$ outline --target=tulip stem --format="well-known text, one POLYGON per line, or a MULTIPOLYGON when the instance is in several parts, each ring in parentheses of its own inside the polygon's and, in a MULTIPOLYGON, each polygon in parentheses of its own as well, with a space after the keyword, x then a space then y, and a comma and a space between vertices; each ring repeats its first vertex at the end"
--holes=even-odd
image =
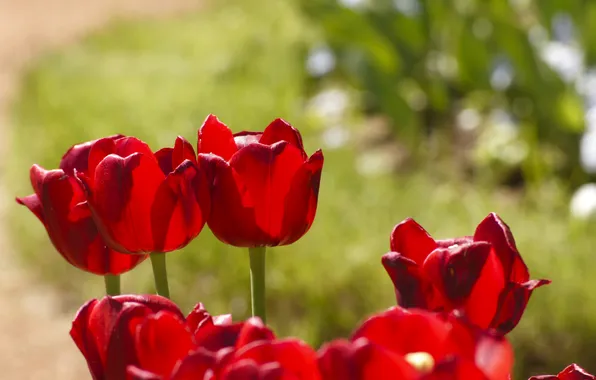
POLYGON ((105 286, 106 294, 110 296, 116 296, 121 294, 120 281, 120 275, 105 274, 104 277, 105 286))
POLYGON ((251 296, 252 316, 258 316, 266 324, 265 284, 265 269, 266 247, 255 247, 253 248, 249 248, 250 271, 251 287, 251 296))
POLYGON ((168 281, 166 265, 166 253, 150 253, 150 258, 153 270, 156 291, 158 295, 168 298, 170 298, 169 288, 168 281))

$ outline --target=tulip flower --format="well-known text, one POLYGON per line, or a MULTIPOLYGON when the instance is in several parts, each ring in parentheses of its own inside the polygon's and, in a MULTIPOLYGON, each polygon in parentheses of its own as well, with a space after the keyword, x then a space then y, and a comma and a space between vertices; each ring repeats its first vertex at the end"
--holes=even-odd
POLYGON ((551 282, 547 280, 530 280, 529 272, 516 247, 515 241, 508 226, 495 214, 491 213, 477 226, 474 236, 445 240, 435 240, 418 224, 412 219, 407 219, 395 227, 391 236, 391 252, 383 256, 382 262, 395 287, 398 304, 405 308, 414 307, 438 311, 461 310, 474 323, 482 328, 494 328, 502 334, 506 334, 515 327, 521 318, 533 290, 551 282))
POLYGON ((562 371, 557 375, 549 375, 533 376, 528 380, 592 380, 596 379, 594 375, 588 373, 582 368, 576 364, 571 364, 562 371))
POLYGON ((209 164, 213 181, 211 213, 207 222, 214 235, 223 242, 238 247, 248 247, 251 264, 253 298, 253 313, 265 320, 264 297, 264 275, 265 247, 291 244, 303 236, 312 225, 316 211, 320 180, 324 159, 320 150, 308 157, 304 149, 300 133, 284 120, 276 119, 261 132, 242 132, 233 134, 229 128, 211 114, 201 127, 198 134, 198 152, 209 164))
POLYGON ((318 363, 323 379, 386 380, 392 379, 415 380, 461 379, 472 380, 508 380, 513 362, 513 354, 511 346, 504 338, 479 329, 454 314, 438 314, 422 310, 394 307, 385 312, 373 316, 364 322, 355 332, 350 341, 336 341, 322 347, 319 351, 318 363))
POLYGON ((150 253, 156 279, 156 285, 158 293, 165 296, 169 295, 165 270, 165 257, 161 253, 182 248, 198 235, 204 225, 206 217, 209 213, 209 184, 191 145, 181 137, 177 138, 174 148, 165 148, 154 154, 146 143, 132 137, 124 137, 117 139, 101 139, 94 143, 89 152, 89 169, 87 173, 76 173, 84 188, 93 217, 103 237, 111 248, 127 253, 150 253))
MULTIPOLYGON (((88 162, 89 151, 96 141, 91 141, 71 147, 63 157, 60 163, 60 169, 46 170, 35 164, 30 171, 31 182, 35 193, 25 197, 17 198, 17 202, 29 208, 39 219, 43 223, 50 238, 57 251, 72 265, 78 268, 91 273, 105 276, 108 294, 119 294, 119 279, 118 275, 132 269, 146 258, 146 254, 133 256, 121 253, 109 247, 99 233, 90 211, 83 191, 74 177, 74 172, 85 173, 89 171, 88 162)), ((112 136, 105 139, 112 141, 122 138, 122 136, 112 136)))

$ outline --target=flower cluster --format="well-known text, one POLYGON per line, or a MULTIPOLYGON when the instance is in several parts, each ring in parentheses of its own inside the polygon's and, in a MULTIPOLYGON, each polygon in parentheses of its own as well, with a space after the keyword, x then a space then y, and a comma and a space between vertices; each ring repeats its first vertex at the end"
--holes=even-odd
MULTIPOLYGON (((58 252, 75 267, 106 278, 106 297, 89 301, 77 312, 70 334, 86 360, 93 380, 384 380, 510 380, 514 355, 505 335, 518 325, 533 291, 551 281, 531 279, 508 225, 492 212, 476 228, 473 235, 436 241, 413 219, 405 219, 392 230, 389 251, 380 259, 394 286, 398 305, 371 316, 355 329, 350 338, 332 341, 317 349, 295 338, 278 338, 265 323, 265 247, 292 244, 309 230, 315 218, 323 161, 321 150, 307 157, 299 132, 282 119, 275 120, 261 132, 233 132, 211 114, 198 131, 197 152, 183 137, 178 137, 173 147, 153 151, 138 138, 116 135, 76 145, 65 153, 58 169, 48 171, 34 164, 30 172, 34 195, 16 199, 39 217, 58 252), (186 317, 169 298, 169 291, 164 253, 184 247, 200 233, 206 223, 220 242, 249 249, 253 317, 243 322, 233 322, 231 315, 211 316, 200 303, 186 317), (157 295, 119 295, 119 275, 134 268, 149 256, 152 261, 157 295)), ((574 363, 556 376, 538 376, 531 379, 595 379, 574 363)))
POLYGON ((419 310, 407 310, 396 307, 371 317, 358 327, 349 340, 336 340, 325 345, 317 352, 302 341, 293 338, 280 339, 256 317, 240 323, 233 323, 230 315, 210 316, 200 303, 185 317, 172 302, 159 296, 135 296, 125 295, 90 301, 80 309, 74 320, 71 335, 84 356, 95 379, 171 380, 194 379, 291 379, 299 380, 381 379, 433 379, 456 378, 475 380, 507 380, 513 361, 511 347, 504 338, 473 326, 454 314, 442 314, 419 310))
POLYGON ((55 247, 68 262, 91 273, 117 275, 132 269, 146 258, 145 254, 174 251, 183 247, 199 234, 206 222, 220 241, 239 247, 277 246, 293 243, 308 231, 315 217, 320 179, 324 160, 322 152, 318 151, 310 157, 306 155, 299 132, 281 119, 274 120, 263 132, 243 132, 235 134, 214 116, 210 115, 198 132, 198 155, 186 139, 178 137, 173 148, 165 148, 153 152, 147 144, 134 137, 112 136, 74 146, 66 152, 56 170, 46 170, 35 164, 30 171, 31 182, 35 193, 16 200, 28 208, 42 221, 55 247))

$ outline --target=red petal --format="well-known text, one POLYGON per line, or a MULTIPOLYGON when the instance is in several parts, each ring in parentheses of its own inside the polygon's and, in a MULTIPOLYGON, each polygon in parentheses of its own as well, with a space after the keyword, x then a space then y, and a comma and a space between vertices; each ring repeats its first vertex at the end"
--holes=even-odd
POLYGON ((169 376, 177 362, 187 356, 194 346, 193 338, 190 332, 186 327, 183 321, 173 314, 165 311, 162 311, 154 315, 150 316, 143 321, 139 327, 136 336, 136 352, 140 367, 166 378, 169 376))
POLYGON ((498 257, 501 261, 504 271, 505 279, 514 282, 522 283, 529 280, 529 274, 528 269, 521 257, 517 249, 514 238, 507 224, 495 213, 490 213, 477 227, 474 236, 474 241, 485 241, 492 244, 498 257))
MULTIPOLYGON (((451 380, 455 379, 476 380, 489 380, 481 370, 475 366, 473 362, 456 358, 445 362, 443 362, 438 364, 431 374, 422 377, 423 380, 451 380)), ((501 378, 500 380, 506 380, 506 378, 501 378)))
POLYGON ((174 149, 167 147, 161 149, 157 151, 154 155, 162 171, 166 176, 173 171, 173 155, 174 149))
POLYGON ((26 197, 16 198, 17 203, 26 206, 45 226, 45 220, 41 203, 39 198, 36 194, 32 194, 26 197))
POLYGON ((360 340, 355 342, 357 348, 354 354, 353 359, 360 373, 360 379, 367 380, 392 380, 396 379, 411 380, 416 380, 420 377, 415 369, 404 360, 403 356, 391 352, 384 348, 371 343, 361 338, 360 340))
POLYGON ((436 242, 432 238, 425 229, 412 219, 408 218, 397 225, 396 225, 391 234, 390 245, 392 251, 400 253, 401 255, 414 261, 420 266, 426 258, 437 246, 436 242))
POLYGON ((197 149, 198 153, 211 153, 216 155, 227 161, 236 153, 237 149, 233 134, 229 128, 224 124, 214 115, 209 115, 199 130, 198 135, 198 145, 197 149))
POLYGON ((436 359, 441 357, 445 354, 443 345, 449 335, 450 324, 443 320, 433 313, 421 310, 409 311, 396 307, 385 312, 372 316, 361 325, 352 336, 352 341, 362 338, 366 338, 370 341, 395 353, 402 355, 413 352, 427 352, 436 359))
MULTIPOLYGON (((469 244, 453 246, 450 248, 439 248, 433 251, 425 260, 422 269, 426 275, 433 283, 455 307, 461 305, 470 294, 476 283, 479 279, 486 262, 491 252, 491 245, 487 243, 469 243, 469 244)), ((502 284, 502 278, 497 278, 502 284)))
MULTIPOLYGON (((100 236, 85 202, 85 197, 79 185, 74 178, 66 175, 60 170, 46 171, 39 167, 35 166, 31 169, 31 175, 38 192, 38 205, 44 217, 45 226, 52 242, 60 254, 72 265, 83 270, 100 275, 109 274, 119 274, 130 270, 144 260, 146 256, 138 256, 134 257, 110 250, 100 236)), ((30 202, 31 198, 23 201, 30 202)))
POLYGON ((90 315, 98 302, 95 298, 84 304, 77 312, 71 326, 70 335, 84 357, 86 361, 93 378, 94 379, 104 379, 104 362, 100 356, 99 349, 93 336, 89 328, 89 321, 90 315))
POLYGON ((278 245, 281 241, 282 226, 284 218, 286 197, 290 191, 293 178, 304 162, 300 151, 286 142, 281 142, 269 147, 259 144, 250 145, 238 151, 230 161, 230 165, 238 175, 236 179, 243 206, 254 209, 256 224, 259 228, 267 233, 270 238, 269 245, 278 245))
POLYGON ((511 330, 519 323, 533 290, 544 285, 550 284, 550 280, 532 280, 522 284, 512 283, 507 284, 500 296, 496 312, 490 326, 503 334, 507 334, 511 330))
POLYGON ((318 370, 315 351, 301 341, 293 339, 286 339, 275 341, 258 341, 246 346, 237 352, 233 360, 236 362, 246 359, 252 360, 259 365, 276 362, 287 372, 299 379, 318 380, 320 377, 318 370))
POLYGON ((352 343, 346 340, 337 340, 326 344, 321 347, 318 352, 318 357, 317 361, 319 370, 323 379, 344 380, 359 380, 358 374, 356 370, 356 364, 352 359, 355 349, 352 343))
POLYGON ((575 364, 571 364, 563 370, 563 371, 559 373, 558 378, 561 380, 588 380, 595 379, 596 377, 588 373, 582 368, 575 364))
POLYGON ((382 258, 382 264, 390 277, 394 285, 396 294, 397 302, 400 306, 407 308, 415 307, 433 310, 439 310, 444 307, 445 301, 432 284, 423 276, 418 265, 413 261, 395 252, 386 253, 382 258))
POLYGON ((468 298, 464 307, 465 315, 475 324, 483 328, 487 328, 491 326, 491 322, 498 311, 499 299, 505 288, 503 269, 499 260, 495 253, 493 246, 481 272, 468 298))
POLYGON ((138 253, 143 252, 152 252, 156 249, 153 238, 153 229, 151 215, 156 192, 164 180, 164 176, 157 162, 154 157, 136 153, 126 158, 122 158, 112 154, 104 158, 97 167, 91 196, 89 202, 99 229, 107 243, 113 248, 122 252, 138 253))
POLYGON ((161 311, 167 311, 176 315, 180 318, 184 320, 184 316, 180 310, 177 305, 170 300, 164 297, 157 295, 146 295, 129 294, 125 295, 121 295, 110 298, 114 300, 123 304, 133 303, 134 304, 140 304, 146 307, 153 313, 157 313, 161 311))
POLYGON ((282 225, 280 245, 288 245, 293 243, 303 236, 311 227, 315 217, 317 206, 320 181, 324 160, 323 153, 319 150, 312 155, 299 169, 292 179, 289 191, 285 198, 284 213, 282 225))
MULTIPOLYGON (((75 170, 82 172, 86 172, 88 169, 88 164, 89 152, 91 148, 98 140, 95 140, 83 143, 72 146, 63 156, 60 163, 59 168, 69 175, 73 175, 75 170)), ((123 137, 123 135, 115 135, 104 138, 114 141, 123 137)))
POLYGON ((205 223, 204 215, 208 215, 210 204, 207 180, 202 172, 198 171, 196 165, 187 159, 171 173, 166 178, 160 185, 151 204, 151 235, 153 239, 153 251, 166 252, 181 248, 187 244, 200 233, 205 223), (204 190, 199 191, 202 186, 204 190))
POLYGON ((265 145, 272 145, 281 141, 286 141, 292 145, 293 145, 303 152, 303 160, 306 160, 307 156, 305 152, 301 136, 298 130, 291 126, 289 123, 282 119, 278 118, 271 122, 264 130, 258 142, 265 145))
POLYGON ((211 194, 211 213, 207 222, 212 232, 220 241, 238 247, 253 247, 271 243, 269 236, 256 225, 255 210, 250 204, 244 204, 242 195, 246 190, 238 176, 228 164, 215 156, 205 158, 212 166, 212 170, 214 174, 213 187, 211 194))
POLYGON ((195 340, 198 346, 210 351, 215 352, 227 347, 233 347, 235 346, 244 323, 236 323, 238 324, 226 325, 219 325, 209 324, 201 325, 195 332, 195 340))
POLYGON ((273 332, 267 327, 263 323, 258 317, 252 317, 245 321, 240 331, 235 345, 236 349, 239 349, 253 342, 261 340, 274 340, 275 336, 273 332))
POLYGON ((194 333, 201 323, 207 319, 211 317, 204 307, 203 303, 198 303, 188 315, 186 318, 186 323, 191 332, 194 333))
POLYGON ((160 376, 148 371, 143 370, 135 366, 131 365, 127 366, 127 380, 162 380, 164 379, 160 376))
POLYGON ((200 348, 198 350, 190 354, 184 358, 179 363, 174 370, 169 380, 186 380, 209 379, 206 375, 215 365, 216 359, 215 354, 200 348))
POLYGON ((239 150, 249 145, 254 144, 258 144, 262 134, 261 132, 242 131, 234 134, 234 140, 238 150, 239 150))
POLYGON ((191 144, 187 140, 180 136, 178 136, 175 142, 175 146, 173 151, 172 160, 172 165, 173 169, 174 169, 181 164, 186 160, 189 160, 195 164, 197 163, 197 157, 191 144))

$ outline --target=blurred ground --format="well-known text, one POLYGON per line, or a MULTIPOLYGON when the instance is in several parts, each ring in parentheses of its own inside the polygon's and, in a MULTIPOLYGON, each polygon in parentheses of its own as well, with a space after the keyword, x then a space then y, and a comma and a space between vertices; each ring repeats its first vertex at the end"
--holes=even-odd
POLYGON ((0 299, 2 303, 0 311, 0 364, 3 379, 83 379, 89 376, 83 359, 68 335, 72 315, 62 315, 59 311, 57 296, 51 289, 38 282, 31 273, 25 273, 19 266, 10 247, 10 238, 5 232, 7 208, 11 205, 11 197, 5 192, 6 168, 10 160, 6 158, 10 129, 8 111, 11 101, 17 92, 20 74, 30 61, 41 53, 70 42, 106 24, 115 18, 152 17, 197 8, 198 0, 107 0, 91 1, 57 0, 0 0, 0 179, 0 247, 0 299))

